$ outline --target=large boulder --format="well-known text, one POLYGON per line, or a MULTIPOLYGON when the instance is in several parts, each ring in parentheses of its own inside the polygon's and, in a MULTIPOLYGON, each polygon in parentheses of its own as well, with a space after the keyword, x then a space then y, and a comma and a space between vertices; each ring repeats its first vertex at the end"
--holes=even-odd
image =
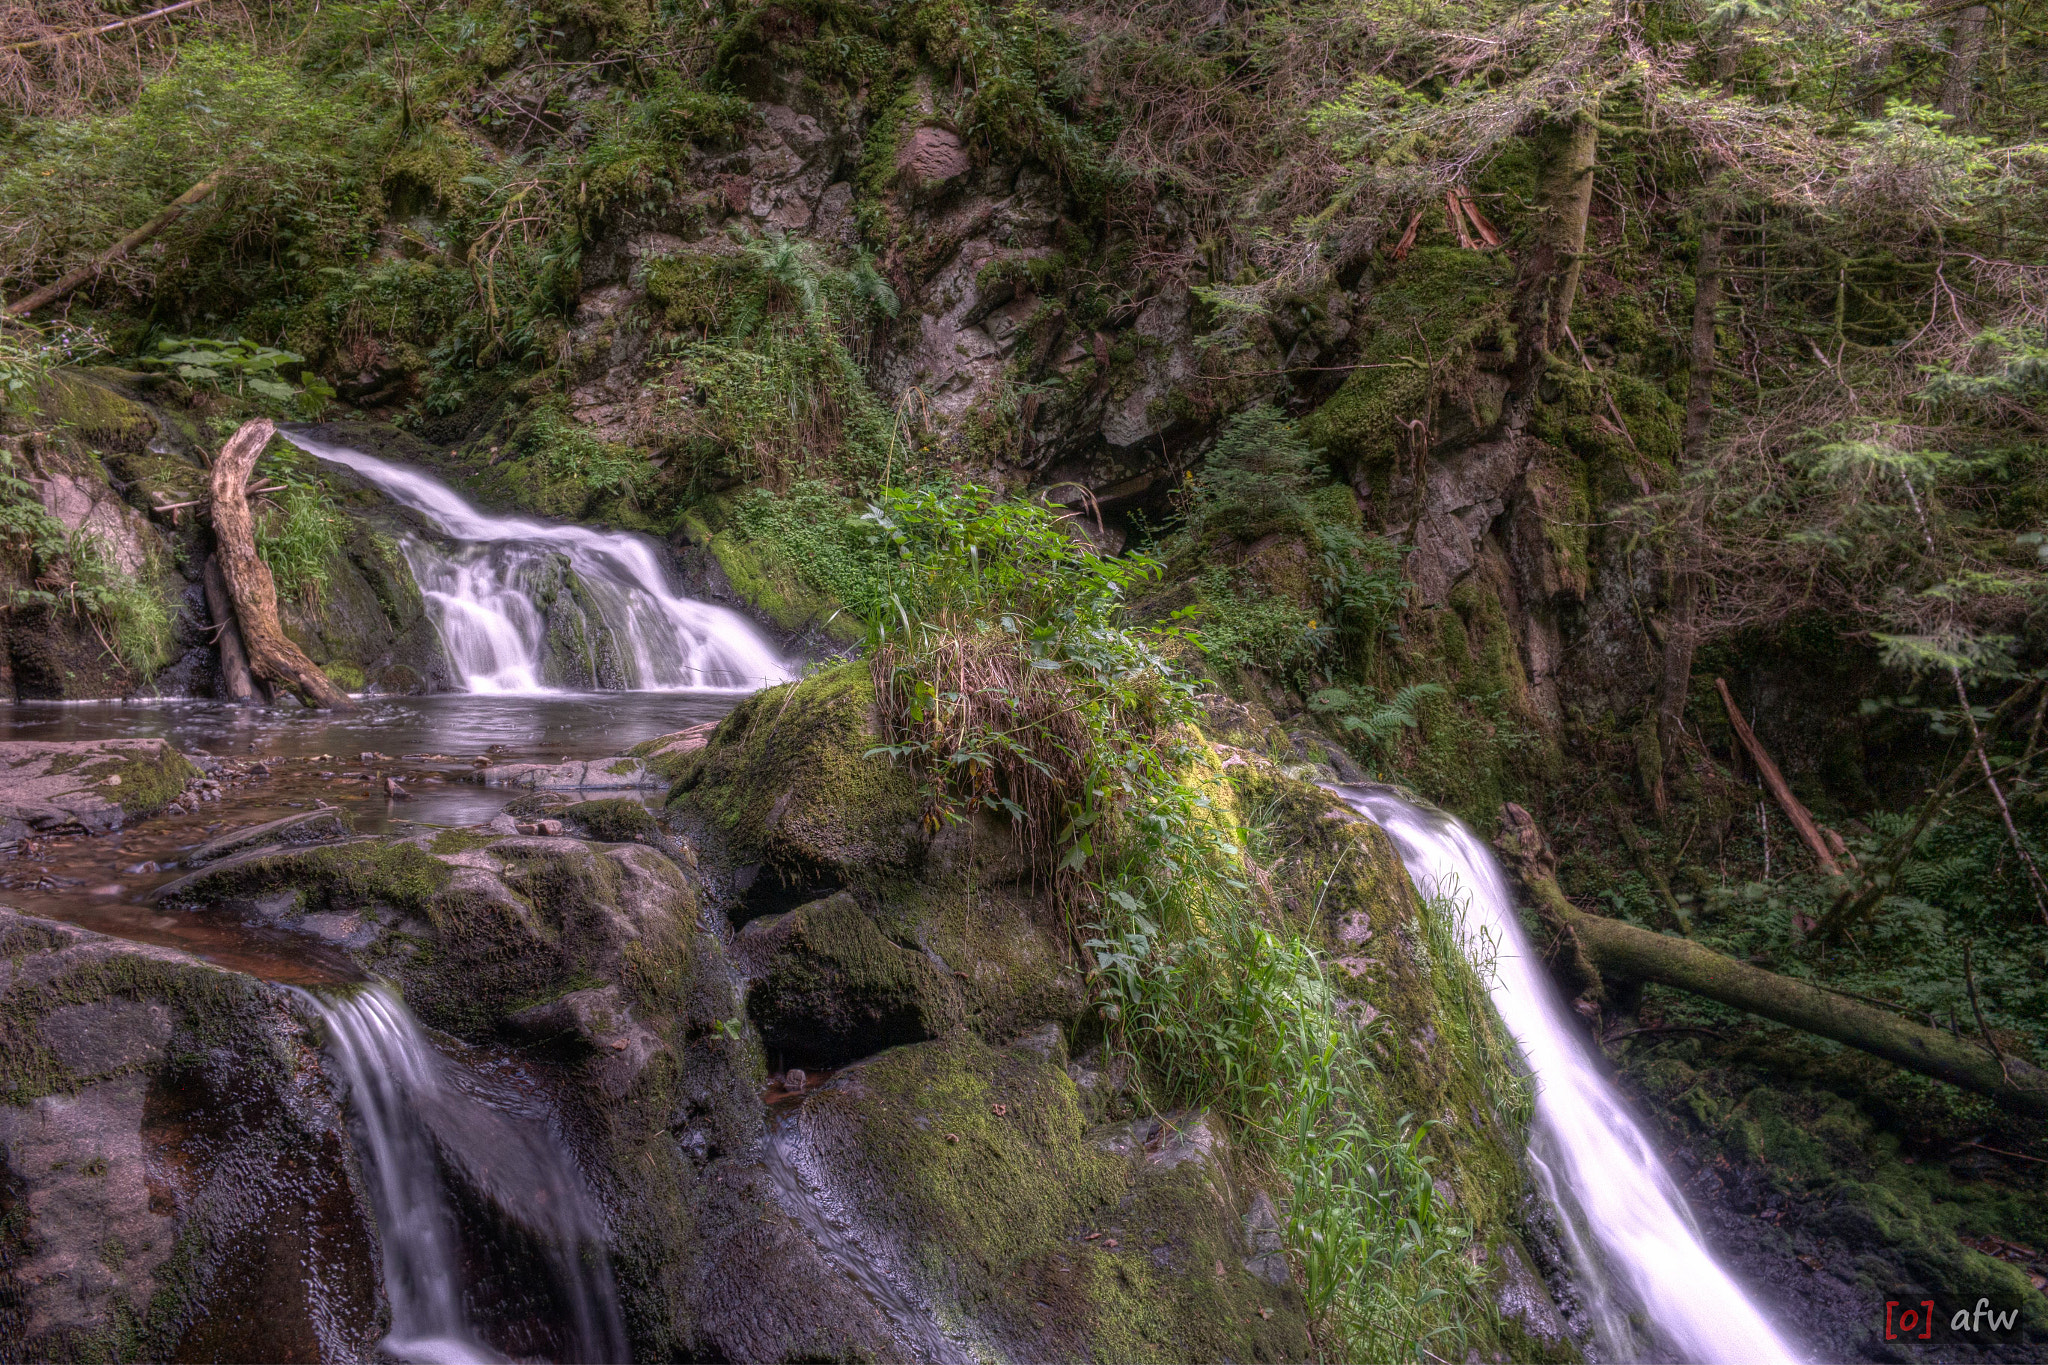
POLYGON ((341 1117, 319 1077, 321 1055, 283 990, 166 949, 129 943, 0 908, 0 1354, 10 1359, 362 1359, 379 1336, 378 1244, 341 1117))

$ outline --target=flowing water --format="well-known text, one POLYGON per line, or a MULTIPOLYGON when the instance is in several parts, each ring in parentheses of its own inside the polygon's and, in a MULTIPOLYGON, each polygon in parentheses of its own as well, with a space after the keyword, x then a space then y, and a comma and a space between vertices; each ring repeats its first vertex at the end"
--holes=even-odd
POLYGON ((470 693, 532 693, 560 690, 549 685, 549 623, 542 603, 561 592, 564 561, 606 627, 601 633, 620 645, 614 658, 597 638, 585 638, 583 670, 606 685, 630 690, 721 689, 745 692, 788 679, 783 662, 758 631, 736 613, 672 592, 659 544, 649 537, 523 517, 489 515, 423 471, 381 459, 303 432, 286 432, 287 438, 312 455, 351 469, 436 526, 453 544, 408 535, 400 543, 456 671, 470 693))
POLYGON ((1585 1029, 1548 978, 1521 924, 1505 878, 1487 847, 1464 825, 1444 813, 1416 805, 1381 787, 1335 788, 1342 799, 1386 829, 1420 891, 1468 899, 1467 932, 1483 935, 1496 954, 1491 996, 1534 1076, 1538 1087, 1529 1161, 1536 1180, 1554 1210, 1572 1267, 1574 1287, 1588 1304, 1598 1358, 1619 1361, 1664 1357, 1710 1365, 1762 1365, 1796 1358, 1781 1336, 1706 1248, 1684 1199, 1616 1089, 1603 1074, 1584 1037, 1585 1029))
POLYGON ((480 1333, 468 1301, 471 1281, 456 1213, 444 1190, 444 1163, 516 1226, 541 1243, 552 1274, 549 1297, 557 1317, 550 1358, 597 1362, 626 1360, 625 1336, 603 1247, 603 1228, 580 1174, 537 1117, 480 1075, 444 1059, 394 993, 375 984, 354 992, 329 996, 300 993, 327 1026, 330 1054, 344 1084, 383 1249, 385 1289, 391 1306, 391 1329, 380 1348, 399 1360, 430 1365, 474 1365, 508 1359, 480 1333))

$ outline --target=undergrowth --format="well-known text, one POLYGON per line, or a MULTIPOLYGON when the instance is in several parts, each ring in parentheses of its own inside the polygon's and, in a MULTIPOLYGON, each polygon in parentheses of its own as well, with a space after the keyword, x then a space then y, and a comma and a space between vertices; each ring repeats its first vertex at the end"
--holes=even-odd
MULTIPOLYGON (((927 820, 934 828, 979 806, 1010 816, 1091 960, 1097 1001, 1119 1044, 1143 1062, 1157 1101, 1218 1110, 1288 1192, 1288 1243, 1327 1351, 1354 1360, 1457 1356, 1475 1320, 1489 1311, 1465 1251, 1473 1226, 1436 1193, 1425 1119, 1388 1112, 1368 1032, 1346 1022, 1310 932, 1261 899, 1246 872, 1246 839, 1232 794, 1195 726, 1195 687, 1172 669, 1161 649, 1186 632, 1136 629, 1123 616, 1129 594, 1157 580, 1161 566, 1140 555, 1105 560, 1066 535, 1053 511, 970 487, 890 493, 870 514, 897 552, 883 607, 869 622, 870 659, 893 731, 884 752, 923 774, 927 820)), ((1444 971, 1459 972, 1456 950, 1438 952, 1444 971)), ((1483 1010, 1483 993, 1449 993, 1483 1010)))
POLYGON ((262 482, 283 487, 266 495, 254 519, 256 551, 270 569, 280 598, 296 598, 315 607, 330 579, 329 561, 342 550, 343 517, 319 480, 301 475, 282 462, 271 462, 262 470, 262 482))

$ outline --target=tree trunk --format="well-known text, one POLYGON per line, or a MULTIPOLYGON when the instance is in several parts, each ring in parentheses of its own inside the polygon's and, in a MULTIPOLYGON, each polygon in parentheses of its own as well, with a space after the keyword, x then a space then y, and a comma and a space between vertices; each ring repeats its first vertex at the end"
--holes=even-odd
POLYGON ((1989 8, 1985 5, 1970 5, 1958 14, 1953 34, 1953 46, 1936 106, 1943 112, 1952 115, 1960 126, 1969 124, 1976 73, 1984 47, 1989 8))
POLYGON ((1519 330, 1523 354, 1520 367, 1530 378, 1540 374, 1547 355, 1563 340, 1581 275, 1598 143, 1597 124, 1581 116, 1568 125, 1557 125, 1545 132, 1546 156, 1538 190, 1539 204, 1533 225, 1533 241, 1521 264, 1519 288, 1521 292, 1519 330))
POLYGON ((216 556, 209 555, 203 569, 204 594, 209 615, 216 627, 221 676, 230 699, 238 704, 251 704, 258 700, 227 587, 216 556))
POLYGON ((271 420, 263 417, 244 424, 227 442, 213 466, 211 505, 220 567, 230 590, 254 674, 295 691, 308 705, 351 710, 355 704, 284 633, 279 620, 273 576, 255 549, 253 519, 244 490, 257 459, 276 431, 271 420))
POLYGON ((1504 829, 1510 837, 1507 851, 1527 894, 1549 922, 1566 926, 1578 952, 1606 977, 1663 984, 1862 1050, 1899 1066, 1983 1095, 2018 1113, 2048 1118, 2048 1073, 2012 1057, 2001 1059, 1955 1036, 1788 977, 1757 968, 1694 943, 1584 912, 1567 901, 1555 879, 1554 859, 1529 813, 1510 803, 1504 810, 1504 829))
MULTIPOLYGON (((1690 379, 1681 450, 1681 467, 1696 467, 1705 449, 1712 418, 1713 384, 1717 360, 1717 320, 1723 281, 1722 261, 1725 229, 1717 209, 1709 209, 1702 226, 1700 250, 1695 272, 1695 294, 1690 343, 1690 379)), ((1698 604, 1696 577, 1681 564, 1673 572, 1657 705, 1658 735, 1665 773, 1673 772, 1678 762, 1693 661, 1698 639, 1698 604)))
POLYGON ((189 208, 210 196, 221 180, 241 159, 238 155, 203 178, 151 220, 127 235, 90 262, 66 274, 57 280, 5 306, 1 312, 8 316, 22 317, 63 297, 175 222, 189 208))
POLYGON ((1827 838, 1810 813, 1792 792, 1774 762, 1755 736, 1732 697, 1724 679, 1716 678, 1715 682, 1738 740, 1757 769, 1762 781, 1814 855, 1825 873, 1836 878, 1843 875, 1835 846, 1840 840, 1827 838))

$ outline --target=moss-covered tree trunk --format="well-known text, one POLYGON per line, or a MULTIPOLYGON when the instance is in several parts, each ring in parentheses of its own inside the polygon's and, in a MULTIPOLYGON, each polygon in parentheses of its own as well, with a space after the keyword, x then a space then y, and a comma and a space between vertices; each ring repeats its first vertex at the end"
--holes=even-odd
POLYGON ((1757 968, 1695 943, 1581 911, 1567 900, 1556 880, 1554 859, 1530 815, 1511 803, 1503 810, 1506 849, 1522 886, 1547 921, 1569 933, 1575 956, 1595 967, 1602 978, 1663 984, 1863 1050, 1894 1064, 1986 1096, 2015 1112, 2048 1118, 2048 1073, 2016 1058, 2002 1057, 1950 1034, 1786 976, 1757 968))
POLYGON ((1546 357, 1562 343, 1581 276, 1598 144, 1598 127, 1591 117, 1581 116, 1571 122, 1552 126, 1543 135, 1544 159, 1530 241, 1519 270, 1521 367, 1530 378, 1540 375, 1546 357))

